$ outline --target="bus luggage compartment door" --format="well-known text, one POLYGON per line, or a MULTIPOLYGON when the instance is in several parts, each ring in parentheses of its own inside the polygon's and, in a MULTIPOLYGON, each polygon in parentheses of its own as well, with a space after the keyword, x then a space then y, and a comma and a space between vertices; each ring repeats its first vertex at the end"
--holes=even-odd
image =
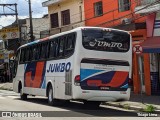
POLYGON ((81 61, 80 76, 80 85, 83 90, 99 90, 116 91, 125 91, 128 89, 129 75, 129 64, 127 61, 111 60, 88 59, 84 59, 81 61))

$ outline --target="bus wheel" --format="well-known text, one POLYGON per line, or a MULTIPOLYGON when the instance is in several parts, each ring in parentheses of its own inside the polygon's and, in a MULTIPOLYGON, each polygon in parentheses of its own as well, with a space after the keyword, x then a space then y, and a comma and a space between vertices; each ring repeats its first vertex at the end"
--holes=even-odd
POLYGON ((48 89, 48 104, 52 106, 53 104, 54 106, 55 101, 53 97, 53 90, 51 84, 48 89))
POLYGON ((85 106, 86 107, 90 109, 91 108, 98 108, 100 106, 101 102, 97 101, 85 101, 83 102, 85 106))
POLYGON ((20 96, 21 100, 26 100, 27 98, 27 94, 24 94, 22 91, 22 87, 20 90, 20 96))

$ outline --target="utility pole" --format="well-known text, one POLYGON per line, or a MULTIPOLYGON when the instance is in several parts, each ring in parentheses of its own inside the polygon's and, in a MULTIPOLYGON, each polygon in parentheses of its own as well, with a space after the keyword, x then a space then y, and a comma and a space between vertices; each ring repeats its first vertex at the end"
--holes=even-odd
MULTIPOLYGON (((18 15, 17 8, 17 4, 16 3, 14 4, 0 4, 0 8, 4 9, 3 10, 2 14, 1 12, 0 15, 1 16, 16 16, 16 26, 18 27, 19 26, 18 21, 18 15), (6 14, 5 9, 11 9, 9 10, 14 11, 14 13, 12 12, 7 12, 6 14), (12 7, 15 6, 15 8, 12 7)), ((11 72, 10 65, 9 55, 10 53, 8 50, 8 39, 3 38, 4 42, 6 42, 7 43, 7 49, 6 48, 5 47, 6 50, 3 52, 4 56, 8 56, 7 57, 6 61, 3 61, 7 63, 6 65, 7 69, 6 67, 5 69, 8 75, 7 79, 8 83, 10 80, 13 80, 9 78, 11 77, 9 73, 11 72)), ((2 28, 3 30, 3 25, 2 28)))
POLYGON ((3 7, 3 11, 4 13, 0 13, 0 16, 10 16, 8 15, 12 16, 16 15, 16 21, 18 21, 18 15, 17 8, 17 4, 16 3, 14 4, 0 4, 0 7, 3 7), (4 8, 5 8, 5 7, 15 12, 16 13, 5 13, 4 8), (10 7, 11 6, 15 6, 15 10, 10 7))
POLYGON ((17 8, 17 4, 15 4, 15 8, 16 18, 16 22, 19 26, 18 19, 18 15, 17 8))
POLYGON ((31 2, 32 1, 28 0, 29 6, 29 10, 30 22, 30 40, 33 41, 34 41, 33 30, 32 17, 31 2))

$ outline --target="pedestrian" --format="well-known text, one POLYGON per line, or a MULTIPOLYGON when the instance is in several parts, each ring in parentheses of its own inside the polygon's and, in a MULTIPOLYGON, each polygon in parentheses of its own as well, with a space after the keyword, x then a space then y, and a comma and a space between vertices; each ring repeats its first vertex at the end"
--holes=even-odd
POLYGON ((6 72, 7 76, 7 81, 10 82, 10 70, 8 68, 6 72))
POLYGON ((4 72, 5 82, 8 82, 7 71, 5 70, 4 72))
POLYGON ((3 71, 1 71, 0 74, 0 83, 3 83, 4 81, 3 75, 3 71))

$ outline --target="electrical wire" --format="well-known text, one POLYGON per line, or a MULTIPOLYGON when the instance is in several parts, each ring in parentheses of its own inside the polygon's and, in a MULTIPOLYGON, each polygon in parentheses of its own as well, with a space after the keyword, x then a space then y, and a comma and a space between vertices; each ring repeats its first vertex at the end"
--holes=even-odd
MULTIPOLYGON (((119 10, 119 8, 113 9, 112 10, 103 13, 103 15, 106 15, 106 14, 116 11, 116 10, 119 10)), ((85 22, 85 21, 91 20, 91 19, 94 19, 95 17, 88 18, 81 21, 81 22, 85 22)), ((107 4, 110 5, 110 3, 112 3, 114 0, 108 3, 108 2, 102 6, 107 5, 107 4)), ((80 21, 73 23, 70 24, 73 25, 79 23, 80 21)), ((76 14, 70 15, 70 18, 72 18, 76 14)), ((37 27, 36 28, 40 27, 44 25, 44 26, 49 24, 44 24, 37 27)), ((131 5, 136 4, 137 2, 133 2, 131 5)), ((93 10, 93 8, 90 9, 90 8, 85 11, 88 11, 92 9, 93 10)), ((54 13, 55 10, 52 13, 54 13)), ((61 21, 62 19, 59 19, 61 21)), ((79 18, 79 16, 77 18, 79 18)), ((75 20, 76 18, 74 18, 75 20)), ((84 12, 84 11, 83 11, 84 12)), ((85 14, 86 15, 86 14, 85 14)), ((49 23, 50 24, 50 23, 49 23)))
MULTIPOLYGON (((132 13, 128 14, 122 17, 118 18, 118 19, 120 19, 129 15, 133 14, 134 13, 138 12, 139 11, 147 8, 155 4, 160 2, 160 0, 157 1, 144 7, 142 9, 140 9, 132 13)), ((101 25, 111 22, 111 21, 107 21, 107 22, 98 25, 98 26, 101 25)), ((135 20, 142 18, 142 16, 139 17, 139 18, 135 18, 135 20)), ((146 16, 149 14, 146 14, 146 16)), ((35 33, 35 34, 38 34, 38 33, 35 33)), ((144 17, 144 16, 143 16, 144 17)), ((116 20, 117 20, 117 19, 116 20)), ((85 20, 86 21, 86 20, 85 20)), ((113 20, 112 21, 113 21, 113 20)), ((40 34, 39 34, 40 35, 40 34)), ((45 34, 46 35, 46 34, 45 34)))
MULTIPOLYGON (((137 12, 147 8, 155 4, 160 2, 160 0, 158 0, 142 8, 131 13, 120 17, 116 19, 113 19, 115 20, 119 20, 128 16, 129 15, 131 15, 137 12)), ((111 22, 112 22, 114 21, 112 20, 110 21, 109 21, 96 25, 99 26, 103 25, 107 23, 109 24, 111 22)))

